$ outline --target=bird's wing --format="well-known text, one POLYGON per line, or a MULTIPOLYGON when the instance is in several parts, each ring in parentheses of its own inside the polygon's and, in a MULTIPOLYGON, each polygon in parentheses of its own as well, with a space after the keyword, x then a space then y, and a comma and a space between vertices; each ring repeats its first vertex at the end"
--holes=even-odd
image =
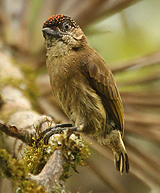
POLYGON ((85 70, 87 78, 90 84, 97 92, 100 96, 102 100, 104 106, 109 117, 109 118, 113 119, 116 125, 118 130, 120 130, 122 135, 123 135, 124 129, 124 122, 123 107, 120 95, 115 82, 113 75, 108 66, 104 60, 93 48, 88 56, 83 58, 83 63, 85 70))

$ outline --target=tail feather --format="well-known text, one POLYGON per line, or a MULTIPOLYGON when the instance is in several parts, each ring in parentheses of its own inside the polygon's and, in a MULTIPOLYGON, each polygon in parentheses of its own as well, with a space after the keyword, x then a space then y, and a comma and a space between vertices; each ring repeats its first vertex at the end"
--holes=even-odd
POLYGON ((121 134, 119 130, 111 130, 110 133, 107 134, 105 138, 105 141, 102 143, 106 143, 112 150, 114 154, 114 162, 116 166, 116 169, 122 174, 125 169, 127 174, 129 171, 129 161, 127 153, 122 139, 121 134))
POLYGON ((125 154, 125 159, 126 157, 125 161, 126 171, 127 174, 129 171, 129 159, 127 154, 125 154))
POLYGON ((129 161, 127 153, 124 153, 120 152, 119 154, 116 152, 114 152, 114 159, 117 171, 118 170, 121 174, 124 172, 125 169, 127 174, 129 171, 129 161))

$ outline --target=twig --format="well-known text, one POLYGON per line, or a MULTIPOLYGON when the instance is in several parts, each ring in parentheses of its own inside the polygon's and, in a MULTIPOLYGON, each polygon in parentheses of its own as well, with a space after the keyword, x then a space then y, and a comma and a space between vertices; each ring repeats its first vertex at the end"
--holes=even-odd
POLYGON ((0 121, 0 130, 6 134, 12 137, 14 137, 23 141, 23 142, 29 144, 27 145, 31 145, 31 144, 33 141, 31 137, 32 134, 32 137, 34 133, 30 133, 27 129, 22 128, 18 128, 15 126, 10 125, 6 123, 1 120, 0 121))
POLYGON ((160 52, 156 52, 151 54, 146 55, 143 57, 137 58, 139 59, 132 60, 129 62, 128 60, 126 63, 124 62, 113 65, 113 66, 117 66, 116 67, 111 69, 113 73, 117 73, 127 70, 131 68, 136 68, 136 69, 148 66, 154 65, 160 63, 160 52))

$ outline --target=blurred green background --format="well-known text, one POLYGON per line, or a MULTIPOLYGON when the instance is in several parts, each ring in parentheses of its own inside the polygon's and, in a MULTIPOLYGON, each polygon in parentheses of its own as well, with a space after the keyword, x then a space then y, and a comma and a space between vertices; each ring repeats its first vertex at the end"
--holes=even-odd
POLYGON ((91 155, 87 163, 88 167, 78 168, 79 174, 73 172, 66 184, 67 188, 70 192, 82 192, 104 193, 108 192, 119 193, 143 193, 156 193, 160 192, 160 94, 160 0, 145 0, 141 1, 131 0, 119 0, 115 1, 105 0, 92 0, 88 1, 82 0, 34 0, 30 1, 22 0, 0 0, 0 43, 5 45, 11 53, 17 63, 27 64, 33 68, 37 77, 37 82, 40 92, 38 103, 38 111, 45 114, 49 113, 40 100, 46 98, 48 104, 53 108, 52 115, 59 118, 62 123, 66 121, 60 110, 58 115, 54 113, 54 108, 59 109, 58 105, 53 98, 47 77, 46 73, 44 40, 41 31, 43 22, 53 14, 65 14, 71 16, 83 29, 89 40, 90 45, 102 55, 111 68, 115 76, 119 90, 120 90, 124 106, 125 118, 125 134, 124 139, 129 156, 131 168, 129 174, 120 175, 115 169, 113 165, 113 157, 112 153, 107 147, 103 147, 96 143, 94 140, 84 136, 87 141, 92 142, 90 147, 91 155), (48 90, 44 91, 41 81, 45 74, 46 76, 42 81, 48 85, 48 90))

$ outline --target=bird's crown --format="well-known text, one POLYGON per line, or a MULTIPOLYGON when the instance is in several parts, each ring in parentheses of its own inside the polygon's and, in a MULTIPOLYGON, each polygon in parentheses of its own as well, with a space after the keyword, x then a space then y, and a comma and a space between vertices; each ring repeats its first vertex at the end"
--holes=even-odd
POLYGON ((52 17, 47 18, 47 19, 43 24, 43 28, 47 27, 58 26, 64 22, 66 22, 72 27, 77 28, 78 26, 74 20, 73 20, 68 16, 61 14, 63 15, 58 15, 59 14, 55 15, 50 16, 52 17))

